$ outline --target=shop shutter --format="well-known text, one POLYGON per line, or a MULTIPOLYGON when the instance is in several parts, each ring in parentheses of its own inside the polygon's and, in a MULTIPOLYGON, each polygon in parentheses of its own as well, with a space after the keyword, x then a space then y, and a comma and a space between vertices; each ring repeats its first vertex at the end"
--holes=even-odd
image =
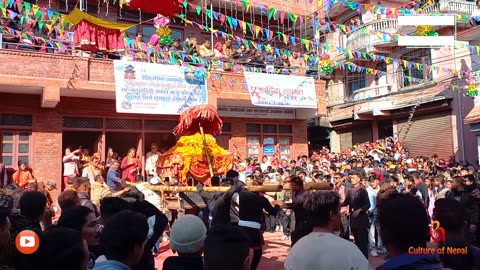
POLYGON ((411 157, 424 156, 430 157, 431 155, 436 154, 441 158, 447 159, 454 154, 451 115, 449 111, 440 113, 418 116, 413 116, 413 122, 409 129, 408 126, 407 120, 398 121, 398 128, 400 140, 404 141, 406 146, 409 150, 411 157))
POLYGON ((340 149, 343 150, 347 150, 347 148, 352 147, 352 134, 351 130, 339 130, 338 132, 340 139, 340 149))
POLYGON ((363 144, 368 143, 372 141, 372 127, 371 122, 365 122, 367 123, 362 123, 362 125, 354 126, 352 128, 352 144, 363 144))

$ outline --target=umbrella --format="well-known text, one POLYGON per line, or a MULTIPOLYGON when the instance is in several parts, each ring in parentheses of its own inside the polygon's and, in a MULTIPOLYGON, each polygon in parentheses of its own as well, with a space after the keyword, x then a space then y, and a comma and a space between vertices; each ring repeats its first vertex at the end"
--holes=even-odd
POLYGON ((167 17, 171 17, 175 15, 180 13, 180 6, 178 5, 178 1, 172 0, 159 0, 155 1, 147 0, 127 0, 127 4, 130 8, 135 9, 139 9, 145 12, 155 14, 160 14, 167 17))
POLYGON ((217 110, 214 106, 210 105, 198 105, 190 108, 184 111, 180 116, 179 120, 179 124, 174 128, 173 133, 180 136, 186 136, 193 135, 197 133, 201 133, 215 135, 220 134, 222 127, 223 123, 218 115, 217 110))

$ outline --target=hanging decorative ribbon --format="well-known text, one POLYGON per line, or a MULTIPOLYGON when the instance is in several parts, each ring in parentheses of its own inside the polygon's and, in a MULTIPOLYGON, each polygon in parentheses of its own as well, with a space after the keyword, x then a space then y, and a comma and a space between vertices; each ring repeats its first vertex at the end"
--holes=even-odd
POLYGON ((417 35, 422 36, 437 36, 439 35, 438 32, 435 31, 432 26, 428 25, 423 25, 425 26, 418 26, 416 30, 417 35))
POLYGON ((154 25, 157 29, 156 33, 158 37, 158 44, 162 46, 166 45, 170 45, 173 43, 172 32, 168 25, 170 23, 170 19, 160 14, 158 14, 156 18, 154 20, 154 25))
POLYGON ((475 97, 478 96, 478 92, 479 80, 475 77, 471 75, 471 76, 467 78, 467 88, 466 95, 471 97, 475 97))
POLYGON ((328 75, 332 74, 334 70, 332 66, 331 61, 329 54, 325 53, 323 53, 320 57, 320 63, 321 73, 324 74, 328 75))

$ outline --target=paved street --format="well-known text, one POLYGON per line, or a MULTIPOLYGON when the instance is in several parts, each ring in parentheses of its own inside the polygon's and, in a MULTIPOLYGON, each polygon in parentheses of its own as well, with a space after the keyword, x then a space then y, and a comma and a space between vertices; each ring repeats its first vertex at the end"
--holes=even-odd
MULTIPOLYGON (((283 264, 287 255, 290 244, 289 241, 280 241, 282 234, 277 232, 278 233, 266 233, 264 234, 266 242, 266 245, 262 259, 258 268, 260 270, 283 270, 283 264)), ((162 269, 163 260, 167 257, 174 256, 167 243, 162 245, 162 251, 166 250, 156 258, 156 266, 158 270, 162 269)), ((383 259, 380 255, 379 257, 370 257, 369 260, 373 268, 374 269, 385 261, 383 259)))

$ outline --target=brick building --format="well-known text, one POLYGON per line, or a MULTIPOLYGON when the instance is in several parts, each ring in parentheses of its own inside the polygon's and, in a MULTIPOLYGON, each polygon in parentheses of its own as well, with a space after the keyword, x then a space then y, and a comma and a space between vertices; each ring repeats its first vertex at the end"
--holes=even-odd
MULTIPOLYGON (((107 148, 111 147, 123 157, 131 146, 137 148, 141 157, 145 154, 152 142, 158 143, 160 147, 169 147, 175 143, 175 137, 170 133, 179 120, 177 115, 116 114, 115 103, 115 86, 112 60, 8 49, 1 48, 0 53, 0 73, 2 77, 0 84, 0 131, 2 135, 1 151, 4 163, 15 170, 18 160, 25 160, 31 165, 35 177, 42 180, 54 180, 61 186, 62 165, 61 158, 66 146, 90 148, 90 153, 99 152, 105 157, 107 148)), ((264 143, 273 144, 281 149, 283 158, 294 158, 298 155, 308 153, 306 120, 314 116, 325 114, 326 108, 320 102, 317 110, 307 109, 278 109, 273 108, 252 114, 251 109, 263 109, 263 107, 252 107, 249 94, 242 86, 244 79, 242 74, 212 71, 212 74, 222 75, 226 80, 214 80, 212 75, 207 82, 209 104, 217 106, 224 123, 223 134, 216 137, 219 144, 243 157, 252 156, 263 156, 264 143), (243 108, 243 112, 231 113, 232 107, 243 108)), ((202 34, 195 28, 181 28, 174 26, 183 39, 191 32, 202 34)), ((110 6, 108 20, 120 20, 118 7, 110 6)), ((325 85, 323 81, 316 81, 316 93, 319 100, 324 94, 325 85)), ((54 2, 50 3, 52 7, 62 12, 64 3, 59 0, 57 7, 54 2)), ((144 25, 145 29, 134 29, 142 31, 152 26, 144 25)), ((100 11, 100 17, 105 17, 105 13, 100 11)))
MULTIPOLYGON (((397 136, 409 146, 411 156, 429 156, 436 154, 445 159, 454 156, 457 161, 466 160, 473 164, 478 162, 476 138, 468 131, 469 127, 463 123, 463 118, 473 109, 473 99, 465 95, 467 72, 478 70, 479 56, 470 50, 478 45, 479 28, 466 20, 457 19, 452 26, 432 26, 440 35, 455 36, 455 46, 399 46, 397 36, 416 35, 416 26, 400 25, 398 15, 407 14, 406 9, 412 10, 411 1, 362 1, 354 8, 346 6, 340 1, 335 3, 326 16, 332 21, 336 21, 338 27, 330 31, 325 29, 326 42, 330 45, 330 57, 345 66, 335 70, 334 74, 327 80, 327 115, 317 122, 330 132, 330 144, 332 151, 346 150, 356 144, 374 141, 391 136, 397 136)), ((477 8, 475 3, 466 1, 447 1, 441 0, 414 11, 414 15, 430 15, 436 13, 456 14, 457 18, 470 16, 477 8)))

